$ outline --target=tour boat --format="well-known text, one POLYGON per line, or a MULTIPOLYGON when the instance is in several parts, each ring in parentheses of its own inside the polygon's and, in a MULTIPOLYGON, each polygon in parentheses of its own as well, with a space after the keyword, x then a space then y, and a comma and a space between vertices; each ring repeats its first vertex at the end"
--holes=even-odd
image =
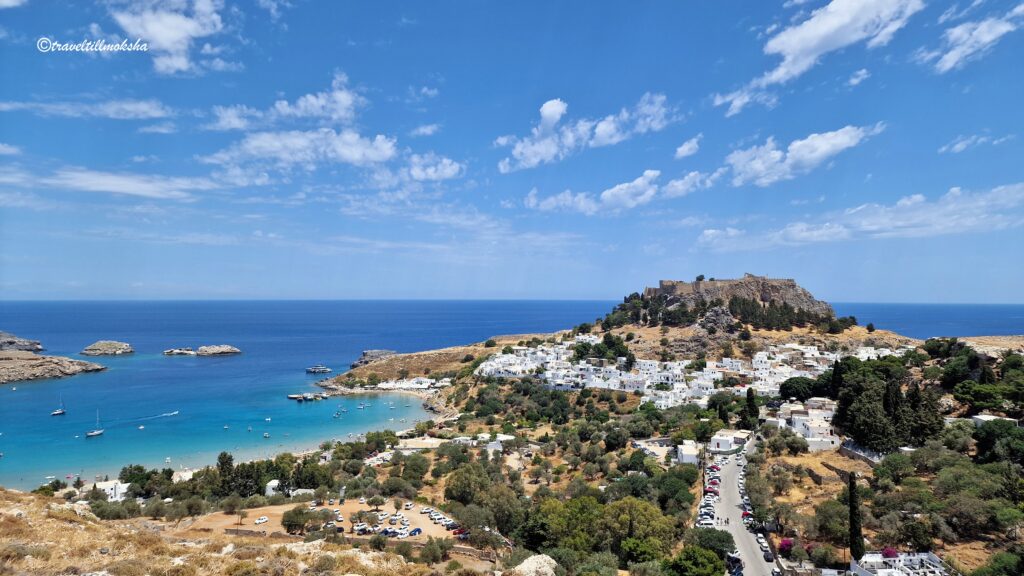
POLYGON ((270 436, 269 432, 265 432, 263 435, 264 438, 266 439, 270 438, 270 436))
POLYGON ((60 402, 60 407, 57 409, 51 412, 51 416, 61 416, 66 414, 66 413, 63 402, 61 397, 59 404, 60 402))
POLYGON ((302 399, 302 395, 300 394, 290 394, 286 396, 288 397, 287 398, 291 400, 297 400, 301 401, 302 399))
POLYGON ((306 373, 313 374, 324 374, 329 373, 333 370, 321 364, 316 364, 315 366, 309 367, 305 369, 306 373))
POLYGON ((97 409, 96 416, 96 429, 89 431, 85 434, 86 438, 96 437, 101 435, 104 433, 104 429, 100 428, 99 414, 97 409))

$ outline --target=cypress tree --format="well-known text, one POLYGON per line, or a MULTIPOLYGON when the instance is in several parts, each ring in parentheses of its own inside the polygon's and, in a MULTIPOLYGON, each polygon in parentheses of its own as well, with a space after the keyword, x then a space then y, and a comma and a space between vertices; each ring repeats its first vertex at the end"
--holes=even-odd
POLYGON ((864 543, 862 531, 862 519, 860 505, 860 495, 857 488, 857 472, 851 472, 848 479, 849 527, 850 550, 852 559, 859 561, 865 554, 864 543))

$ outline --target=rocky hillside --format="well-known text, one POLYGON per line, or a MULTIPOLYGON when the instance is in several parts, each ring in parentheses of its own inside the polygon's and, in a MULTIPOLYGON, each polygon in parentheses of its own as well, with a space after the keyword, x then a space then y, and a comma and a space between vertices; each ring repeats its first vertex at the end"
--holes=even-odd
POLYGON ((834 313, 829 303, 816 299, 809 291, 798 285, 794 279, 775 279, 749 274, 740 279, 683 281, 671 280, 661 280, 658 287, 649 287, 644 290, 643 297, 649 299, 664 297, 666 306, 670 308, 681 304, 691 309, 707 305, 716 300, 728 304, 732 298, 740 298, 757 302, 763 305, 771 303, 779 306, 786 304, 797 310, 801 310, 820 316, 833 317, 834 313))
POLYGON ((0 331, 0 351, 7 351, 14 350, 19 351, 38 352, 44 349, 39 341, 22 338, 10 333, 0 331))
POLYGON ((302 574, 330 575, 357 574, 368 576, 417 576, 431 572, 430 566, 407 562, 400 556, 390 553, 355 550, 348 546, 317 541, 305 543, 295 538, 233 537, 212 533, 194 536, 169 535, 172 525, 144 519, 100 521, 91 512, 88 505, 67 503, 60 499, 0 489, 0 575, 53 575, 88 574, 98 576, 192 576, 203 574, 298 576, 302 574))

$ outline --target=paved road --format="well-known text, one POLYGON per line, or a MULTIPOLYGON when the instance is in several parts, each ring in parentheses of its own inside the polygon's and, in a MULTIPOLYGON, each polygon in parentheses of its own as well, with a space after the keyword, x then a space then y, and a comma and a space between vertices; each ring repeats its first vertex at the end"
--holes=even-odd
MULTIPOLYGON (((722 467, 722 482, 721 499, 717 507, 717 515, 723 522, 727 517, 729 522, 727 526, 718 526, 718 528, 729 531, 733 536, 744 563, 743 576, 770 576, 771 571, 775 564, 764 561, 762 551, 757 543, 755 535, 747 530, 742 521, 742 500, 739 494, 738 479, 741 469, 737 463, 737 456, 730 456, 729 462, 722 467)), ((752 449, 752 443, 747 449, 752 449)))

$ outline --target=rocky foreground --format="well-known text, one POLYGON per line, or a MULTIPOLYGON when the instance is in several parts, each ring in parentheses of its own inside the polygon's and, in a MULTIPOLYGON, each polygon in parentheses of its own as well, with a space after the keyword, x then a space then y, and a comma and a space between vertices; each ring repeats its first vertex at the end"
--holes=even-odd
POLYGON ((70 376, 85 372, 92 372, 104 370, 104 366, 95 363, 63 357, 38 355, 31 352, 19 350, 0 351, 0 384, 29 380, 58 378, 70 376))

